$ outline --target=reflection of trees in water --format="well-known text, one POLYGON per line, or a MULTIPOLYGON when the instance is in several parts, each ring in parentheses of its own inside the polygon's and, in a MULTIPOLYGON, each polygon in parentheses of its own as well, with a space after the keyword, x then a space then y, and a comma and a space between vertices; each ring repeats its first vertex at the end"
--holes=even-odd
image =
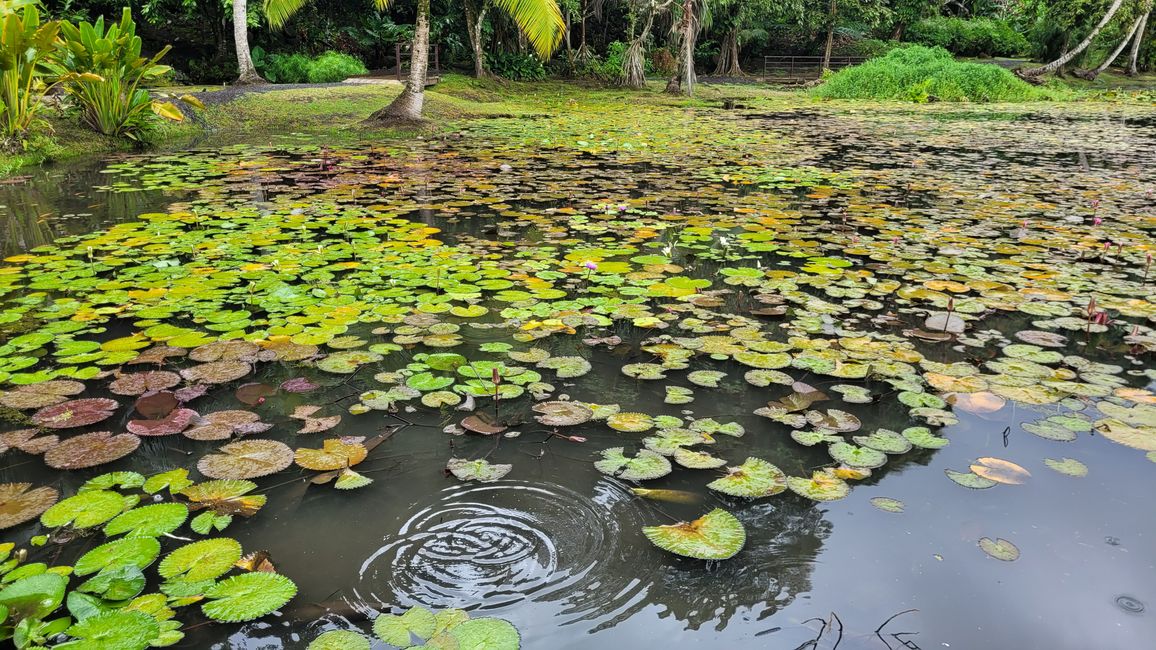
POLYGON ((824 518, 822 509, 816 504, 792 495, 756 503, 735 512, 747 529, 747 540, 743 551, 730 560, 707 564, 698 561, 670 559, 657 575, 649 590, 646 604, 657 603, 665 608, 660 617, 672 616, 687 623, 687 629, 697 629, 706 624, 721 630, 743 609, 755 610, 757 618, 768 617, 790 604, 797 595, 809 592, 811 571, 824 541, 831 533, 832 524, 824 518))
POLYGON ((0 185, 0 253, 10 255, 51 243, 59 237, 96 231, 111 224, 134 219, 140 214, 156 210, 170 202, 162 193, 153 191, 103 192, 91 188, 109 182, 112 177, 99 173, 100 165, 38 171, 23 183, 0 185))

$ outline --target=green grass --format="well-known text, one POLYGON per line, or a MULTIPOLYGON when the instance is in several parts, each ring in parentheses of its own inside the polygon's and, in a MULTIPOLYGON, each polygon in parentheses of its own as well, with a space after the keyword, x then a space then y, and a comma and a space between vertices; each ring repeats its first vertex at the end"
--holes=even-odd
POLYGON ((1016 102, 1066 99, 1064 91, 1055 87, 1037 87, 1024 82, 1006 69, 993 65, 957 61, 947 51, 937 47, 910 46, 894 50, 886 55, 835 73, 814 91, 815 96, 826 99, 895 100, 922 103, 936 101, 959 102, 1016 102))

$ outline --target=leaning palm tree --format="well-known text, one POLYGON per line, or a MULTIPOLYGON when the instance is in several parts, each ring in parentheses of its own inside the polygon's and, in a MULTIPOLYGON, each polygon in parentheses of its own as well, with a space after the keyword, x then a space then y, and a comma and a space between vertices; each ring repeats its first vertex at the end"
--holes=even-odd
POLYGON ((248 27, 247 0, 233 0, 233 24, 236 55, 238 63, 239 75, 235 83, 239 85, 264 83, 264 79, 259 74, 254 65, 248 40, 248 27))
MULTIPOLYGON (((371 115, 371 119, 386 120, 421 120, 428 65, 430 10, 430 0, 417 0, 417 9, 409 75, 403 92, 387 106, 371 115)), ((489 0, 489 4, 509 15, 525 35, 531 46, 543 57, 548 57, 560 44, 565 24, 556 0, 489 0)), ((274 27, 281 26, 309 0, 264 0, 265 13, 274 27)), ((391 0, 372 0, 378 10, 384 10, 391 4, 391 0)))

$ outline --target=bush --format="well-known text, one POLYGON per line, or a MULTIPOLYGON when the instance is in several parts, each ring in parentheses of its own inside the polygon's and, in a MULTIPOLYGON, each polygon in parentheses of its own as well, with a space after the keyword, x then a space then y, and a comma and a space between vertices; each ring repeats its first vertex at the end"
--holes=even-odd
POLYGON ((581 63, 578 72, 579 76, 610 83, 618 81, 623 75, 625 55, 627 44, 620 41, 613 41, 607 47, 606 56, 595 55, 581 63))
POLYGON ((832 75, 814 91, 816 96, 829 99, 866 99, 912 101, 916 102, 947 101, 992 102, 997 101, 1029 101, 1055 98, 1055 91, 1036 87, 1026 83, 1004 68, 990 64, 958 62, 947 50, 914 45, 893 50, 886 55, 840 71, 832 75))
POLYGON ((60 24, 54 21, 42 22, 35 6, 26 6, 22 13, 13 12, 0 17, 0 135, 6 140, 15 136, 21 136, 36 122, 36 114, 41 107, 44 91, 40 78, 43 66, 52 58, 60 24))
POLYGON ((486 55, 486 64, 489 71, 497 76, 516 81, 536 81, 544 79, 546 75, 545 69, 541 61, 533 56, 519 53, 505 52, 501 52, 491 55, 486 55))
POLYGON ((973 19, 969 20, 955 17, 935 17, 922 20, 912 25, 907 32, 907 41, 931 47, 938 46, 960 56, 1015 56, 1027 53, 1032 48, 1027 39, 1004 21, 987 18, 973 19))
POLYGON ((342 81, 352 76, 366 74, 368 71, 366 67, 359 59, 347 54, 332 51, 328 51, 309 62, 306 76, 309 83, 329 83, 342 81))
POLYGON ((330 51, 312 59, 306 55, 298 53, 288 54, 271 53, 267 54, 258 48, 254 48, 253 55, 255 66, 264 78, 273 83, 285 84, 294 83, 329 83, 342 81, 351 76, 368 73, 365 65, 355 57, 347 54, 330 51))

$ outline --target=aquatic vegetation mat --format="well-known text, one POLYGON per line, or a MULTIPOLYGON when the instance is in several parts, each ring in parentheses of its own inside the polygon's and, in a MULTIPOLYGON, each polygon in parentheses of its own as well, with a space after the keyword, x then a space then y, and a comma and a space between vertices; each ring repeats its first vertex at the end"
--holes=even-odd
MULTIPOLYGON (((374 517, 373 525, 397 525, 346 596, 374 614, 374 636, 394 646, 517 648, 518 632, 507 622, 454 609, 515 604, 528 597, 566 599, 576 618, 599 607, 629 609, 633 586, 624 582, 605 606, 580 600, 598 581, 601 548, 619 552, 627 565, 750 567, 772 547, 759 507, 816 531, 821 508, 960 447, 963 435, 1049 444, 1102 444, 1139 457, 1156 452, 1156 411, 1151 354, 1156 345, 1150 180, 1119 158, 1156 153, 1152 141, 1125 141, 1097 124, 1025 122, 977 109, 980 120, 941 128, 952 116, 938 106, 898 127, 876 114, 811 108, 774 114, 646 107, 651 126, 639 132, 627 116, 579 112, 564 121, 490 119, 457 138, 357 147, 241 147, 123 160, 107 169, 108 193, 171 192, 168 209, 6 257, 0 269, 0 382, 0 454, 84 487, 12 479, 0 486, 0 526, 32 540, 5 572, 0 633, 19 623, 39 634, 129 649, 179 641, 184 619, 244 623, 293 607, 297 586, 265 555, 249 555, 230 533, 261 522, 273 488, 290 485, 354 518, 417 472, 446 490, 414 502, 412 518, 374 517), (1074 129, 1092 142, 1095 172, 1056 159, 1051 147, 1074 129), (564 458, 584 477, 583 492, 555 486, 539 462, 564 458), (99 540, 65 566, 49 552, 99 540), (572 572, 560 565, 555 545, 584 562, 572 572), (885 144, 847 147, 867 130, 885 144)), ((1019 448, 960 457, 945 474, 959 499, 990 500, 1049 481, 1100 475, 1093 454, 1035 454, 1019 448)), ((882 527, 911 518, 916 504, 901 494, 863 499, 882 527)), ((702 622, 722 595, 688 580, 682 617, 702 622)), ((310 639, 313 648, 369 646, 362 630, 332 629, 310 639)), ((989 556, 1012 562, 1016 545, 969 536, 989 556)))

